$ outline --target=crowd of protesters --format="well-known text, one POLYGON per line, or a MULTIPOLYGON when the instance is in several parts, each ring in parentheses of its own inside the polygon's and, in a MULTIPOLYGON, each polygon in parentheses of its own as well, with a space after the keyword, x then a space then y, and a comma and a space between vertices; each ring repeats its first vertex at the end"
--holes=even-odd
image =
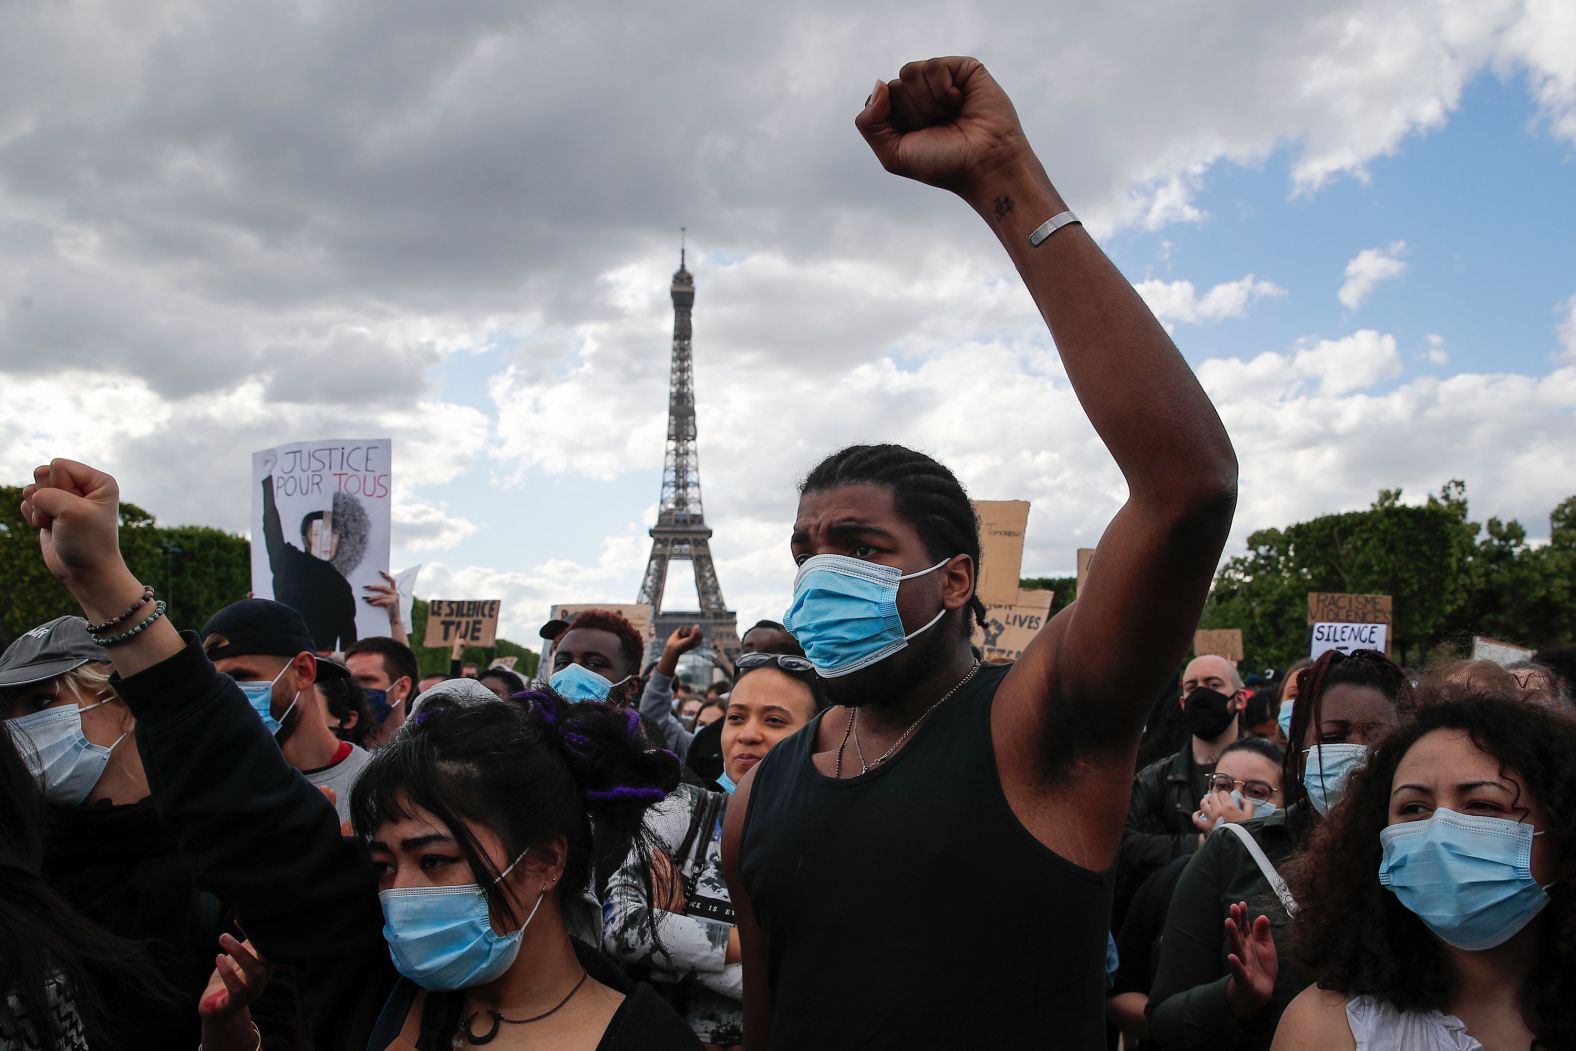
POLYGON ((1360 1048, 1441 1051, 1576 1047, 1576 735, 1570 648, 1510 667, 1469 661, 1405 670, 1377 651, 1333 652, 1246 680, 1230 659, 1186 652, 1233 517, 1237 462, 1223 426, 1168 336, 1070 213, 1023 138, 1010 102, 972 59, 936 59, 878 83, 855 122, 887 170, 956 192, 996 231, 1049 325, 1075 393, 1127 481, 1129 498, 1103 535, 1081 592, 1011 664, 980 661, 979 528, 963 486, 942 463, 899 445, 851 445, 805 474, 789 541, 798 572, 782 620, 755 624, 721 680, 686 683, 681 669, 707 638, 700 624, 672 632, 649 665, 643 635, 618 613, 594 609, 543 629, 552 651, 533 681, 502 667, 423 677, 389 597, 391 633, 320 654, 300 610, 273 600, 242 598, 186 632, 120 556, 118 484, 106 472, 63 458, 37 468, 21 505, 48 568, 81 609, 24 633, 0 660, 0 1048, 497 1049, 1360 1048))

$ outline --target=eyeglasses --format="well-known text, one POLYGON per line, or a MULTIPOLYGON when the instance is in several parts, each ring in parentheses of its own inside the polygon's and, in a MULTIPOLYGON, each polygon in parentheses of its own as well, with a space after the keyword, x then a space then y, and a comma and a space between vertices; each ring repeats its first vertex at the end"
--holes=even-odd
POLYGON ((1223 774, 1214 774, 1209 781, 1210 792, 1230 792, 1234 789, 1240 789, 1243 795, 1247 798, 1266 803, 1278 792, 1269 784, 1261 780, 1239 780, 1223 774))
POLYGON ((740 672, 767 665, 774 664, 783 671, 796 674, 815 674, 815 667, 808 659, 794 655, 759 652, 741 655, 735 663, 736 669, 740 672))

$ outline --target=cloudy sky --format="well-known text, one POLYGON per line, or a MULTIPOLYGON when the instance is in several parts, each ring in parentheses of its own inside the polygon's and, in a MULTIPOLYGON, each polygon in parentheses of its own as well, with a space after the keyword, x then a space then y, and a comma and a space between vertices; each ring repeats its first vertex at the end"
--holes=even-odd
POLYGON ((955 198, 883 174, 851 125, 872 84, 913 57, 974 53, 1009 91, 1052 178, 1163 320, 1220 408, 1243 460, 1242 498, 1230 554, 1253 529, 1368 504, 1383 486, 1419 499, 1454 476, 1467 480, 1475 514, 1513 517, 1545 536, 1549 508, 1576 489, 1576 7, 1565 0, 1393 0, 1318 4, 991 2, 733 4, 280 2, 126 4, 16 0, 0 7, 0 471, 16 481, 49 455, 69 455, 106 467, 160 521, 246 528, 251 449, 303 438, 392 436, 398 477, 394 569, 424 562, 421 595, 504 598, 504 634, 530 639, 549 602, 634 599, 659 491, 678 227, 689 227, 703 487, 724 594, 745 619, 780 614, 793 576, 787 546, 797 479, 822 454, 855 439, 893 439, 925 448, 956 468, 975 497, 1032 499, 1026 573, 1067 574, 1123 499, 1122 481, 1083 417, 1028 297, 988 229, 955 198))

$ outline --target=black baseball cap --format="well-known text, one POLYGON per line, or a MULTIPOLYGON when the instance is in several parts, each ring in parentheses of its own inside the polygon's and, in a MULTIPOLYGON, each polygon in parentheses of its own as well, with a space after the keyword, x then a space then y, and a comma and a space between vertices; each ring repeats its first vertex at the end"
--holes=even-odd
POLYGON ((570 622, 566 619, 557 618, 546 621, 539 629, 539 636, 545 640, 554 641, 568 628, 570 622))
POLYGON ((0 656, 0 688, 19 687, 55 678, 90 662, 108 662, 110 658, 106 650, 92 640, 87 630, 87 621, 80 617, 63 616, 32 629, 18 638, 0 656))
MULTIPOLYGON (((201 631, 205 652, 211 661, 238 656, 265 655, 292 658, 303 652, 315 653, 317 647, 301 614, 292 607, 268 599, 245 599, 223 608, 210 618, 201 631), (223 641, 210 646, 206 640, 218 635, 223 641)), ((348 677, 349 672, 343 665, 317 657, 317 675, 319 680, 348 677)))

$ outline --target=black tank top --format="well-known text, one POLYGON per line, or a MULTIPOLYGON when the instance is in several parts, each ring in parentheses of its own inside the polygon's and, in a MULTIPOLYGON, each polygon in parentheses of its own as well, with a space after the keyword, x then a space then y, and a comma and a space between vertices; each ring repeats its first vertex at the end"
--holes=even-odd
POLYGON ((997 773, 990 729, 990 707, 1007 668, 989 665, 935 712, 892 759, 866 774, 838 781, 815 770, 812 758, 819 718, 767 754, 755 774, 743 836, 740 871, 757 919, 769 935, 770 1045, 774 1049, 1103 1048, 1106 944, 1111 900, 1111 876, 1075 866, 1038 842, 1012 813, 997 773))

